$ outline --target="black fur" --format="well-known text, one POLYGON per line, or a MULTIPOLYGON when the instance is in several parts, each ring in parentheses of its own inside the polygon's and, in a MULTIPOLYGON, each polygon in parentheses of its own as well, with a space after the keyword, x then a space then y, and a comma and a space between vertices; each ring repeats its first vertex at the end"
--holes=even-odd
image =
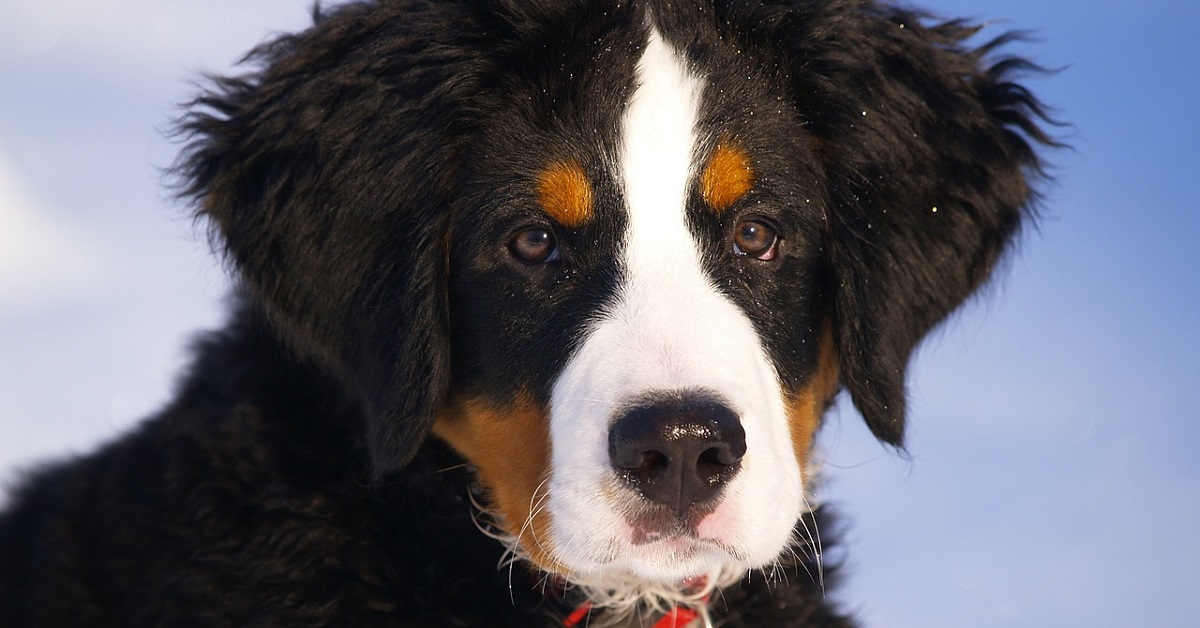
MULTIPOLYGON (((612 259, 624 218, 616 211, 560 236, 568 260, 557 266, 521 269, 495 244, 534 220, 529 173, 550 154, 576 159, 594 180, 599 206, 616 206, 622 190, 603 168, 615 150, 619 111, 629 92, 647 10, 663 33, 723 90, 705 98, 706 129, 734 129, 760 169, 756 201, 787 209, 774 216, 788 235, 786 254, 771 269, 728 264, 722 249, 728 226, 698 209, 693 216, 711 274, 750 315, 787 384, 797 386, 812 374, 822 322, 831 320, 843 385, 879 439, 903 446, 906 366, 915 344, 985 281, 1028 215, 1041 165, 1031 143, 1054 143, 1039 129, 1043 108, 1014 78, 1033 67, 1020 59, 992 57, 1007 36, 975 49, 964 43, 976 29, 860 0, 629 1, 561 0, 358 1, 317 16, 312 29, 265 44, 249 57, 258 69, 243 77, 218 79, 195 103, 181 128, 193 139, 179 166, 183 184, 239 279, 230 324, 196 345, 197 359, 170 406, 132 432, 89 456, 47 467, 28 478, 0 519, 0 625, 225 625, 554 626, 578 603, 574 591, 523 565, 497 570, 503 548, 474 527, 469 463, 426 435, 446 395, 465 392, 502 402, 523 391, 543 401, 587 317, 611 295, 621 272, 612 259)), ((806 560, 774 585, 756 576, 718 595, 713 614, 737 626, 847 626, 851 623, 825 600, 816 565, 806 560)))

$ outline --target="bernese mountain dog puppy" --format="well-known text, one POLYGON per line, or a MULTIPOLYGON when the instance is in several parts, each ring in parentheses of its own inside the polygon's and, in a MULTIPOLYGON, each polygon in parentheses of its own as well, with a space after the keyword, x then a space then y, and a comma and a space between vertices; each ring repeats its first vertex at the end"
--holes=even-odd
POLYGON ((899 448, 905 431, 905 365, 916 343, 983 284, 1031 211, 1042 169, 1037 145, 1050 143, 1043 106, 1015 80, 1034 66, 996 51, 1011 35, 970 46, 976 28, 865 0, 375 0, 318 10, 310 30, 274 39, 252 53, 246 75, 214 79, 180 123, 190 140, 178 166, 182 195, 193 200, 238 279, 228 326, 201 339, 173 403, 141 426, 90 455, 40 469, 25 480, 0 521, 0 624, 7 626, 851 626, 854 620, 826 598, 830 568, 821 562, 822 515, 811 497, 813 435, 833 397, 844 389, 876 437, 899 448))

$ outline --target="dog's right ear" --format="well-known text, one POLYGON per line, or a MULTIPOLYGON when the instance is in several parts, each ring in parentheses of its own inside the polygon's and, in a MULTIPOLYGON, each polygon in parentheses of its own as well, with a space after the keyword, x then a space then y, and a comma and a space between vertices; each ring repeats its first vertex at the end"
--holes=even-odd
POLYGON ((247 58, 260 68, 247 76, 214 80, 214 87, 193 102, 180 128, 191 140, 177 168, 184 194, 193 199, 248 293, 262 306, 281 341, 324 364, 362 404, 367 415, 366 441, 376 478, 407 463, 424 438, 446 393, 450 374, 446 292, 449 211, 455 171, 470 125, 463 113, 473 92, 473 52, 455 41, 471 32, 469 21, 444 7, 418 10, 350 5, 329 15, 317 15, 312 29, 265 44, 247 58))

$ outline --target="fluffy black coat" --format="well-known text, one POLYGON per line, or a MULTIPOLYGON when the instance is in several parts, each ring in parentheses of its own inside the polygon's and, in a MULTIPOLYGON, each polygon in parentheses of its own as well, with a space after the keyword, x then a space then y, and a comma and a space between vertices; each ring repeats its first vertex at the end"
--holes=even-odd
MULTIPOLYGON (((503 548, 475 527, 470 464, 426 434, 449 390, 456 385, 487 391, 509 385, 462 357, 495 354, 513 379, 547 382, 562 359, 512 351, 465 332, 457 295, 469 290, 457 254, 476 219, 470 208, 505 183, 505 166, 522 160, 517 140, 486 132, 514 122, 569 129, 610 124, 625 94, 562 82, 563 73, 588 77, 589 51, 619 48, 649 10, 668 35, 688 43, 703 63, 705 46, 743 48, 764 88, 786 99, 795 125, 775 131, 804 135, 826 220, 811 234, 825 255, 810 269, 823 305, 804 316, 831 318, 843 386, 880 440, 902 445, 905 366, 918 341, 984 282, 1027 213, 1040 164, 1030 142, 1051 142, 1036 125, 1042 107, 1012 76, 1032 67, 1018 58, 988 59, 1006 37, 973 49, 963 43, 976 29, 958 22, 931 25, 920 15, 859 0, 760 0, 675 3, 524 0, 383 0, 348 4, 318 17, 311 30, 268 43, 250 57, 260 68, 245 77, 220 79, 194 105, 182 128, 193 138, 178 171, 239 278, 230 324, 197 344, 197 358, 171 406, 96 454, 46 467, 27 478, 0 519, 0 625, 555 626, 580 603, 572 589, 521 564, 499 569, 503 548), (572 104, 587 100, 594 119, 572 120, 572 104), (537 95, 515 85, 560 85, 537 95)), ((828 602, 811 559, 775 583, 756 576, 720 593, 713 616, 735 626, 848 626, 851 622, 828 602)), ((611 59, 614 77, 635 57, 611 59)))

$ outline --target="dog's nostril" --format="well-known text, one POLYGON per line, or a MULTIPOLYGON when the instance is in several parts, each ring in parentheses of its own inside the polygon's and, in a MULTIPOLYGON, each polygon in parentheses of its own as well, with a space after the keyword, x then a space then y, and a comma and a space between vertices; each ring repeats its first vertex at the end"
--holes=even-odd
POLYGON ((734 455, 729 447, 712 447, 701 454, 696 464, 697 473, 702 480, 710 485, 719 485, 726 481, 726 476, 732 466, 739 464, 741 456, 734 455))
POLYGON ((733 447, 728 443, 722 442, 702 453, 699 461, 700 465, 727 466, 737 464, 744 453, 744 440, 743 438, 741 451, 735 452, 733 447))
POLYGON ((670 461, 666 454, 662 452, 654 450, 642 451, 636 464, 627 466, 623 465, 615 465, 620 469, 631 472, 641 477, 650 478, 655 478, 661 475, 667 471, 670 465, 670 461))
POLYGON ((610 429, 609 450, 611 463, 622 479, 648 499, 683 514, 693 505, 711 501, 737 472, 746 450, 744 431, 736 414, 726 405, 707 396, 692 394, 675 394, 664 399, 653 398, 619 415, 610 429))

